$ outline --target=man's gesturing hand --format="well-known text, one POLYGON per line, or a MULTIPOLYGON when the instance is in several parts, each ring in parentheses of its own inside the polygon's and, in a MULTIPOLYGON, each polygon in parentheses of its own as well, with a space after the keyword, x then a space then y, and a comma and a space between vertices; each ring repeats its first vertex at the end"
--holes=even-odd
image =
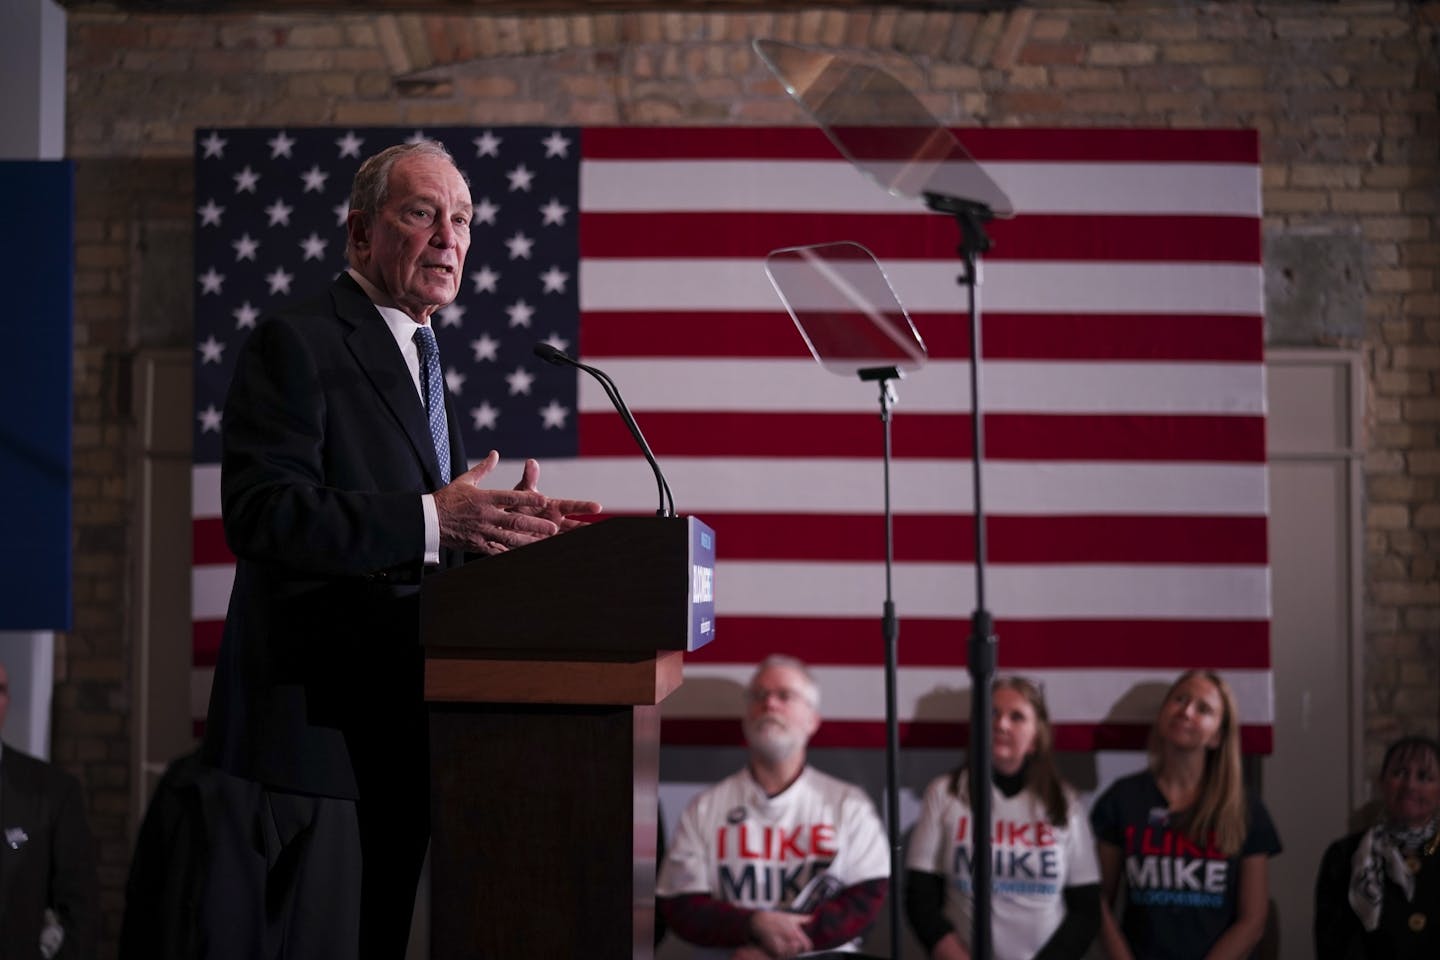
MULTIPOLYGON (((544 507, 539 513, 527 508, 521 508, 523 512, 542 517, 556 523, 561 533, 585 524, 586 521, 570 518, 576 515, 589 515, 598 514, 602 508, 598 502, 586 500, 555 498, 546 498, 544 507)), ((533 459, 526 459, 520 482, 516 484, 515 490, 538 492, 539 463, 533 459)))
POLYGON ((546 498, 532 487, 509 490, 481 489, 478 483, 498 465, 499 453, 492 450, 486 459, 434 494, 442 545, 480 553, 496 554, 555 534, 560 528, 556 521, 548 518, 546 498))

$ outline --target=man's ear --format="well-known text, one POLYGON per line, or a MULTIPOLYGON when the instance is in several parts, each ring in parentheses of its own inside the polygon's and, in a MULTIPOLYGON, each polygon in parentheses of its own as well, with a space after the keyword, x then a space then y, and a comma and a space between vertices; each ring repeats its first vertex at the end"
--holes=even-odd
POLYGON ((811 715, 811 721, 806 736, 807 742, 818 730, 822 722, 822 720, 818 711, 812 710, 811 715))
POLYGON ((358 252, 367 252, 370 245, 370 224, 367 217, 362 211, 351 210, 346 214, 347 238, 350 248, 358 252))

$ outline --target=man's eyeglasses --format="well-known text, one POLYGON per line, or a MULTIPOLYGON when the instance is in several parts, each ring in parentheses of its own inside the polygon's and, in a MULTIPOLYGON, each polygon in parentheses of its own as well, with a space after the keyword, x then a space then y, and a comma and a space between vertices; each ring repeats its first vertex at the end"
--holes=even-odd
POLYGON ((773 697, 783 705, 788 705, 794 702, 811 702, 804 692, 795 689, 785 688, 768 689, 760 688, 749 688, 746 692, 747 699, 754 704, 763 704, 769 699, 773 697))

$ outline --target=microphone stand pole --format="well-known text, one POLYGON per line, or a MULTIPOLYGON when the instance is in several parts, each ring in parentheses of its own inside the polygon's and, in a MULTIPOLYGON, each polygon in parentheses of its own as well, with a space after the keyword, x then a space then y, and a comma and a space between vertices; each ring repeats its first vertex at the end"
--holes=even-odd
POLYGON ((970 344, 969 354, 972 450, 973 513, 975 557, 975 607, 972 613, 968 652, 972 707, 968 759, 974 842, 972 863, 973 927, 970 949, 971 960, 991 960, 993 953, 991 899, 992 889, 992 688, 997 662, 997 644, 992 617, 985 604, 986 543, 981 480, 983 449, 983 418, 980 400, 980 373, 981 337, 979 299, 979 255, 992 246, 983 224, 993 218, 993 211, 983 204, 927 192, 924 197, 929 209, 954 216, 960 231, 959 253, 965 269, 957 281, 967 288, 970 344))
POLYGON ((898 764, 899 749, 897 708, 898 626, 892 590, 893 550, 893 519, 890 484, 891 452, 891 407, 896 398, 891 381, 901 379, 903 374, 898 367, 861 368, 857 373, 862 381, 878 382, 883 438, 885 560, 885 595, 882 614, 882 631, 885 648, 886 757, 886 797, 890 868, 889 915, 893 960, 901 959, 901 906, 903 899, 903 854, 900 837, 898 786, 899 779, 898 764))

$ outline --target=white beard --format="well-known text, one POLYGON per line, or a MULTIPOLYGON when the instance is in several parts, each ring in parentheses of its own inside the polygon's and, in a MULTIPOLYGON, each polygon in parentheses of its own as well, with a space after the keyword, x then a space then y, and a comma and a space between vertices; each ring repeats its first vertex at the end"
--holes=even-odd
POLYGON ((744 730, 749 748, 767 763, 777 764, 789 759, 806 746, 806 738, 798 732, 788 728, 773 718, 762 717, 752 721, 747 720, 744 724, 744 730))

